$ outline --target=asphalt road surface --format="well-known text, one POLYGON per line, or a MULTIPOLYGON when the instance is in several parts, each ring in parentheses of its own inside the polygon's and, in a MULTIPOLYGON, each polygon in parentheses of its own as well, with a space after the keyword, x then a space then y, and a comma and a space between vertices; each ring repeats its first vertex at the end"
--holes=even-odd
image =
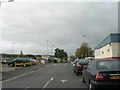
POLYGON ((2 88, 26 88, 24 89, 33 88, 87 88, 87 85, 86 84, 81 82, 81 76, 76 76, 73 72, 72 68, 72 64, 70 63, 58 63, 56 64, 52 64, 48 66, 32 71, 28 73, 28 72, 23 74, 7 80, 2 82, 2 88))

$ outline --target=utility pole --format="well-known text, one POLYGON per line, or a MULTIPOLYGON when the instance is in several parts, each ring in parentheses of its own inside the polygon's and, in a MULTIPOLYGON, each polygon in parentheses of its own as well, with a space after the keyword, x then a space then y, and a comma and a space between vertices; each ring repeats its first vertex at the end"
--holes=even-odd
MULTIPOLYGON (((88 49, 87 47, 88 51, 88 53, 87 53, 89 58, 90 56, 90 49, 88 45, 88 49)), ((85 35, 82 35, 83 38, 85 38, 85 35)), ((87 56, 87 55, 86 55, 86 56, 87 56)))
POLYGON ((51 45, 51 56, 53 54, 54 56, 54 45, 55 44, 51 45))
POLYGON ((49 40, 47 40, 47 60, 48 58, 48 44, 49 40))
POLYGON ((55 45, 53 43, 53 56, 54 54, 54 49, 55 45))
POLYGON ((12 2, 14 2, 14 0, 1 0, 0 2, 0 6, 1 8, 1 3, 12 2))

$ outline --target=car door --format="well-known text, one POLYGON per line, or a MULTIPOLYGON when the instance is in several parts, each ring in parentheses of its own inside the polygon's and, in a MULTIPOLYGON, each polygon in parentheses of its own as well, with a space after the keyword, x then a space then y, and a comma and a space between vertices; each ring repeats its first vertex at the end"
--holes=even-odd
POLYGON ((17 63, 21 63, 21 59, 16 59, 15 62, 17 63))
POLYGON ((86 69, 83 70, 83 72, 84 80, 85 80, 87 84, 89 84, 89 80, 91 77, 91 73, 93 65, 94 62, 91 61, 86 68, 86 69))

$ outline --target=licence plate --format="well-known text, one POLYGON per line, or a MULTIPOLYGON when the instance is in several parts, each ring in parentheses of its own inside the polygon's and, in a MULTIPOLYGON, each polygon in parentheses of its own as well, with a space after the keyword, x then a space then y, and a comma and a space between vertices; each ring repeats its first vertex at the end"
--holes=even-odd
POLYGON ((110 76, 110 79, 120 79, 120 76, 110 76))

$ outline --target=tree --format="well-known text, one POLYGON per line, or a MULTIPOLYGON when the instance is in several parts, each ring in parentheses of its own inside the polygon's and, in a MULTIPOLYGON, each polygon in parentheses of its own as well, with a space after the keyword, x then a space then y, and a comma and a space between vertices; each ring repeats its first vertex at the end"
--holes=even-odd
POLYGON ((69 60, 73 62, 75 59, 78 59, 73 55, 69 57, 71 59, 69 60))
POLYGON ((24 57, 22 50, 21 49, 20 56, 20 57, 24 57))
POLYGON ((68 57, 67 52, 66 52, 62 49, 56 48, 55 51, 55 57, 61 59, 62 61, 62 59, 66 60, 68 57))
POLYGON ((75 54, 77 58, 81 58, 90 57, 94 55, 92 54, 93 52, 91 48, 89 47, 88 43, 83 43, 80 48, 77 49, 75 53, 75 54))

